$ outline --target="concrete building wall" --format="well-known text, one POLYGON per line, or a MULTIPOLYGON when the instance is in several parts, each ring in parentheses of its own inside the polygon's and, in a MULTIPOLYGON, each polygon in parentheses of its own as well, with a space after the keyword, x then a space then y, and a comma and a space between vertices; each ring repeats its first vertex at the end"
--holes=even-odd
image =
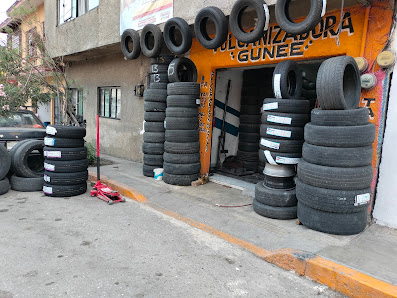
POLYGON ((86 140, 94 144, 96 139, 96 118, 98 106, 98 87, 116 86, 120 86, 122 95, 120 120, 100 117, 100 142, 101 152, 117 157, 121 157, 140 162, 142 161, 142 136, 139 132, 143 130, 143 117, 144 113, 143 98, 134 96, 134 86, 138 84, 142 84, 146 82, 146 76, 149 69, 149 59, 142 57, 136 60, 130 61, 124 60, 121 53, 118 55, 108 56, 103 58, 71 63, 67 70, 68 79, 75 81, 75 87, 81 87, 83 90, 83 97, 84 117, 87 121, 87 135, 86 140))

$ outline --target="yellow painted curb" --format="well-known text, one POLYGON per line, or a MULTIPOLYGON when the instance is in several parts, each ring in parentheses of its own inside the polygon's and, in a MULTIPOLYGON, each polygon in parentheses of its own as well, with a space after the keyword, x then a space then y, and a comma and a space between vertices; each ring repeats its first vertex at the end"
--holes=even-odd
MULTIPOLYGON (((255 255, 281 268, 294 272, 299 275, 308 277, 319 283, 327 286, 350 297, 397 297, 397 287, 362 273, 326 259, 303 252, 297 251, 293 249, 281 249, 270 251, 264 249, 244 240, 240 239, 209 226, 162 207, 156 204, 149 202, 143 194, 131 187, 111 179, 105 176, 101 176, 101 181, 124 196, 141 203, 144 203, 148 206, 164 214, 208 233, 251 252, 255 255)), ((93 182, 97 182, 96 173, 89 171, 89 180, 93 182)))

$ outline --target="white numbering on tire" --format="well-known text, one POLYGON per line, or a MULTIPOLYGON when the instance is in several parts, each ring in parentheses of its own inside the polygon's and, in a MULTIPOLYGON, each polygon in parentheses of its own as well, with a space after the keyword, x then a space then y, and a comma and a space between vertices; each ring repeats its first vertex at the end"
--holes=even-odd
POLYGON ((199 97, 197 100, 196 98, 196 105, 200 105, 201 101, 199 97))
POLYGON ((291 136, 291 131, 285 130, 276 129, 272 128, 267 128, 266 133, 266 134, 276 136, 288 138, 292 137, 291 136))
POLYGON ((158 66, 155 64, 151 66, 152 70, 151 68, 152 73, 158 73, 158 66))
POLYGON ((298 164, 298 163, 300 160, 300 158, 292 158, 286 157, 276 156, 276 163, 283 164, 290 164, 290 165, 294 164, 298 164))
POLYGON ((44 168, 48 171, 55 171, 55 165, 47 164, 49 163, 44 163, 44 168))
POLYGON ((273 103, 269 103, 263 104, 263 108, 262 106, 263 111, 278 109, 278 102, 271 102, 273 103))
POLYGON ((321 17, 323 17, 324 16, 326 12, 327 0, 324 0, 322 1, 323 5, 322 3, 322 8, 321 17))
POLYGON ((354 206, 357 206, 365 204, 369 202, 370 200, 370 193, 366 193, 364 194, 358 195, 355 197, 355 201, 354 206))
POLYGON ((48 146, 54 146, 55 144, 55 139, 53 138, 49 138, 45 137, 44 140, 44 144, 48 146))
POLYGON ((164 120, 164 127, 166 130, 166 120, 164 120))
POLYGON ((267 140, 262 138, 260 144, 263 146, 273 149, 278 150, 280 146, 280 143, 267 140))
POLYGON ((154 80, 152 80, 156 83, 160 82, 160 74, 154 74, 154 80))
POLYGON ((53 135, 55 135, 57 132, 56 128, 51 126, 47 126, 46 129, 46 134, 53 135))
POLYGON ((267 116, 267 121, 269 122, 281 124, 285 124, 290 125, 292 122, 292 118, 290 117, 285 117, 270 115, 267 116))
POLYGON ((62 155, 61 151, 44 151, 44 156, 50 158, 61 158, 62 156, 62 155))
POLYGON ((269 26, 270 16, 269 9, 266 3, 263 4, 265 15, 265 21, 264 32, 266 32, 267 31, 269 26))
POLYGON ((44 181, 49 182, 51 182, 51 177, 50 177, 46 175, 44 175, 44 181))
POLYGON ((270 152, 271 151, 266 150, 265 152, 264 150, 264 154, 269 164, 273 165, 277 165, 276 161, 273 158, 270 152))
POLYGON ((281 91, 281 84, 280 86, 281 80, 281 74, 276 74, 274 75, 273 84, 274 90, 274 94, 277 99, 281 99, 282 98, 281 91))
POLYGON ((170 76, 174 74, 175 70, 174 65, 175 67, 175 63, 171 63, 170 65, 169 63, 168 70, 168 75, 170 76))
POLYGON ((43 186, 43 192, 48 194, 52 194, 53 193, 52 188, 53 187, 43 186))

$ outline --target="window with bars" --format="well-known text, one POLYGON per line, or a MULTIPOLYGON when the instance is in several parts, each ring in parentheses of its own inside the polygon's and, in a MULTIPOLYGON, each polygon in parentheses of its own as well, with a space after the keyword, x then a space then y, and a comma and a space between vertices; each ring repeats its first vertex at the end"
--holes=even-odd
POLYGON ((120 87, 99 87, 98 90, 98 99, 99 115, 102 117, 112 118, 116 119, 120 119, 121 105, 121 91, 120 87))
POLYGON ((35 26, 34 28, 33 28, 26 32, 26 44, 27 56, 32 57, 36 57, 37 55, 37 44, 36 46, 37 30, 35 26))
POLYGON ((11 34, 8 35, 8 44, 12 49, 16 49, 20 51, 21 49, 21 30, 16 30, 18 31, 15 31, 11 34))
POLYGON ((72 89, 69 89, 71 93, 71 98, 73 106, 74 104, 75 110, 75 114, 78 116, 83 116, 83 90, 75 88, 70 88, 72 89))
POLYGON ((86 13, 90 10, 98 6, 99 4, 99 0, 57 0, 58 2, 58 24, 62 24, 86 13))

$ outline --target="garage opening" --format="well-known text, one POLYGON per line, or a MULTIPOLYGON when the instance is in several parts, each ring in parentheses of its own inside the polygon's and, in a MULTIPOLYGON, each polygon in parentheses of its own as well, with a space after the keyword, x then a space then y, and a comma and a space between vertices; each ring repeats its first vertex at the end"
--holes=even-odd
MULTIPOLYGON (((264 98, 273 98, 273 75, 275 64, 253 68, 239 68, 219 69, 216 73, 216 81, 214 106, 210 172, 215 176, 230 177, 224 181, 233 186, 233 180, 237 180, 254 185, 263 179, 263 171, 267 160, 259 155, 260 145, 260 132, 262 107, 264 98)), ((311 60, 298 62, 301 69, 303 78, 301 98, 309 100, 313 109, 316 104, 316 96, 315 83, 318 70, 323 60, 311 60)))

